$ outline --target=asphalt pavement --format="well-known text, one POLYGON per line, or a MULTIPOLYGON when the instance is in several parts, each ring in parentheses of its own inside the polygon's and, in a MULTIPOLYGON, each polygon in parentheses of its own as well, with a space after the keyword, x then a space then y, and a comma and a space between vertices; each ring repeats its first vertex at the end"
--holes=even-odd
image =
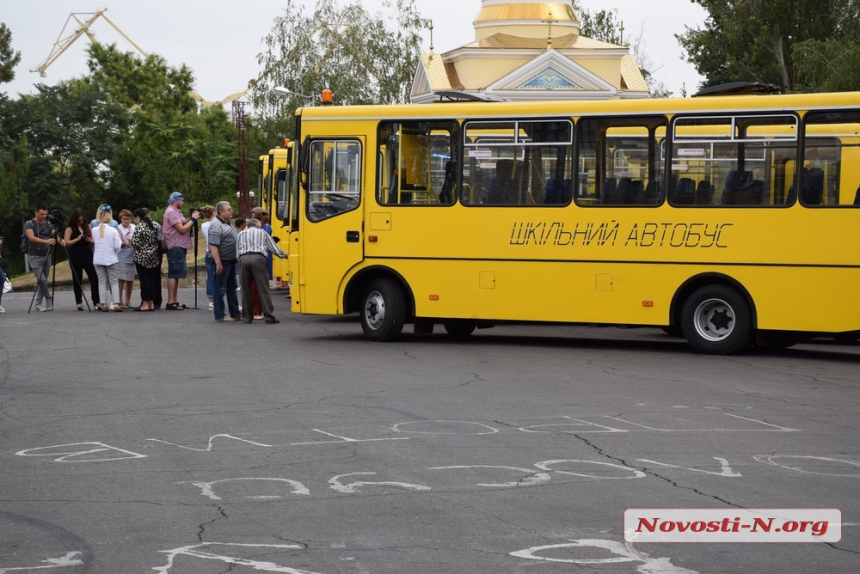
MULTIPOLYGON (((279 324, 216 323, 200 289, 196 309, 142 313, 77 312, 71 292, 57 292, 54 312, 26 312, 33 293, 4 294, 0 319, 0 573, 209 574, 227 572, 358 573, 602 573, 857 572, 860 568, 860 347, 819 340, 782 351, 714 357, 695 354, 684 342, 656 330, 549 326, 507 326, 478 331, 468 342, 453 341, 442 334, 413 335, 408 327, 401 343, 366 342, 356 318, 291 315, 284 293, 273 295, 279 324), (826 534, 840 533, 838 538, 789 543, 781 539, 645 543, 625 531, 624 513, 635 508, 723 512, 729 526, 749 509, 790 509, 807 518, 830 508, 842 513, 826 534)), ((193 307, 195 290, 182 288, 179 300, 193 307)))

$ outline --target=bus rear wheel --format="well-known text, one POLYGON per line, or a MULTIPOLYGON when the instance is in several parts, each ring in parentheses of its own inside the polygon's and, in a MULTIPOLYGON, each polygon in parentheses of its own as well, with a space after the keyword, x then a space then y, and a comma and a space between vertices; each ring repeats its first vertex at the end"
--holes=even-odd
POLYGON ((752 325, 751 314, 745 300, 735 289, 722 285, 709 285, 696 290, 684 303, 681 315, 681 325, 684 336, 692 347, 698 352, 717 355, 732 354, 750 346, 752 338, 752 325))
POLYGON ((466 319, 447 319, 443 321, 443 327, 450 337, 460 340, 468 338, 473 333, 477 326, 477 321, 466 319))
POLYGON ((398 285, 388 279, 380 278, 370 282, 363 293, 360 314, 361 325, 366 338, 377 342, 397 340, 401 334, 405 320, 405 299, 402 291, 398 285))

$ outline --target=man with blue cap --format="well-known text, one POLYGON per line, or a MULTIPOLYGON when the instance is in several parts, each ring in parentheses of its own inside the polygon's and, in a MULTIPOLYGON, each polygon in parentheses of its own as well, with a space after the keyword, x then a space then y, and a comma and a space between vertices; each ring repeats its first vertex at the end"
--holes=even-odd
POLYGON ((187 277, 187 265, 186 261, 187 253, 192 247, 190 229, 195 226, 200 215, 199 211, 193 211, 190 215, 190 219, 186 220, 181 210, 184 202, 184 197, 180 192, 175 191, 170 194, 168 201, 168 207, 165 211, 163 219, 163 237, 168 249, 167 255, 168 263, 168 299, 165 310, 180 310, 187 309, 187 306, 178 302, 178 291, 179 279, 187 277))

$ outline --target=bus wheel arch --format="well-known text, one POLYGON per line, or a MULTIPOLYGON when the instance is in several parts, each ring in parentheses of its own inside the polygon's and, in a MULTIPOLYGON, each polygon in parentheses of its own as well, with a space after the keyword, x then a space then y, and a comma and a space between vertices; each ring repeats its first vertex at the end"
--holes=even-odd
POLYGON ((690 279, 677 290, 671 306, 671 325, 682 332, 687 341, 699 352, 710 354, 731 354, 749 347, 753 344, 757 321, 754 302, 746 289, 732 278, 719 274, 705 274, 690 279))
POLYGON ((378 267, 364 270, 351 279, 344 294, 344 308, 347 313, 358 312, 365 335, 368 339, 378 341, 392 341, 398 339, 405 322, 414 320, 414 296, 402 276, 389 269, 378 267))

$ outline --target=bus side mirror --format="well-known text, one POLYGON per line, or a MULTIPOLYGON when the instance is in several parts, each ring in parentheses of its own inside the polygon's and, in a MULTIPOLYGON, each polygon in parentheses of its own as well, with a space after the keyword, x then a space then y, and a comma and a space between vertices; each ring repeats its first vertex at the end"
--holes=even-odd
POLYGON ((311 141, 308 135, 303 142, 299 151, 299 183, 307 192, 308 188, 308 177, 310 160, 311 152, 310 154, 311 141))

